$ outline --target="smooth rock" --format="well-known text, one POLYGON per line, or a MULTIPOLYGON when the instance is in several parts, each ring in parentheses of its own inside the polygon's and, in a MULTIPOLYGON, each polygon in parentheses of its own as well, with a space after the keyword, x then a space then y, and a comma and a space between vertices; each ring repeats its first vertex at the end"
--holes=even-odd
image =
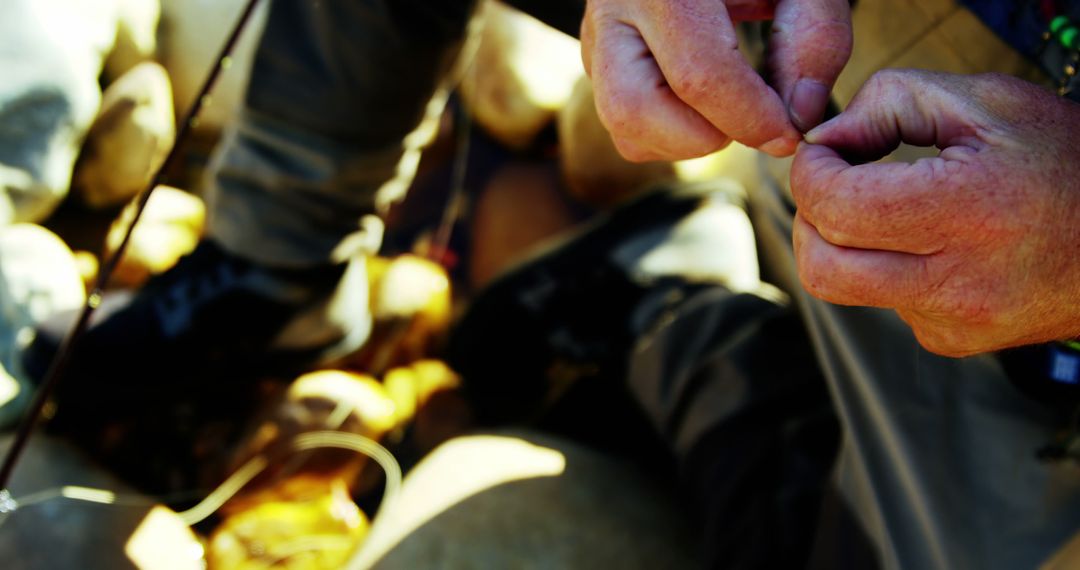
POLYGON ((338 481, 322 487, 315 495, 292 501, 283 500, 269 501, 251 505, 248 509, 227 516, 210 537, 207 554, 210 568, 232 570, 258 570, 270 567, 283 567, 295 570, 322 570, 340 568, 368 530, 367 518, 354 502, 344 484, 338 481))
POLYGON ((442 361, 434 359, 425 359, 414 362, 408 366, 401 366, 390 369, 383 378, 383 385, 388 396, 395 403, 395 419, 398 427, 402 427, 414 421, 419 409, 423 408, 438 392, 454 390, 460 387, 460 377, 442 361))
POLYGON ((449 276, 443 267, 429 259, 411 254, 403 254, 391 259, 372 257, 367 259, 370 294, 369 303, 374 322, 371 335, 364 347, 346 361, 346 367, 381 375, 394 366, 406 365, 429 355, 448 334, 452 315, 452 290, 449 276))
POLYGON ((116 34, 116 0, 77 1, 73 0, 5 0, 0 25, 0 134, 0 225, 40 221, 47 217, 68 192, 73 166, 83 139, 97 112, 101 97, 98 80, 105 57, 112 48, 116 34))
MULTIPOLYGON (((199 197, 179 189, 162 185, 154 190, 136 227, 126 250, 110 279, 110 285, 127 288, 138 288, 152 276, 171 268, 182 256, 192 252, 204 232, 206 218, 206 206, 199 197)), ((106 238, 105 251, 106 258, 110 258, 119 246, 135 213, 134 203, 129 205, 111 226, 106 238)))
POLYGON ((359 434, 372 439, 380 439, 394 424, 394 404, 385 391, 381 383, 368 376, 337 370, 322 370, 305 374, 296 379, 286 392, 286 404, 302 408, 304 412, 290 411, 288 415, 301 420, 302 430, 334 429, 359 434))
POLYGON ((497 2, 486 2, 481 13, 484 24, 474 60, 461 79, 460 94, 476 123, 502 143, 512 148, 526 147, 554 117, 556 112, 567 100, 575 82, 584 72, 580 57, 580 45, 577 40, 553 29, 526 14, 497 2))
POLYGON ((115 206, 129 200, 145 189, 156 169, 160 167, 175 138, 175 129, 170 81, 165 69, 155 62, 144 62, 131 69, 107 88, 103 97, 101 107, 89 131, 74 174, 74 186, 81 200, 91 207, 100 208, 115 206))
POLYGON ((117 4, 117 29, 114 45, 105 62, 105 75, 110 83, 137 65, 155 58, 157 50, 157 37, 159 20, 161 15, 161 0, 115 0, 117 4))
POLYGON ((378 381, 368 376, 339 370, 319 370, 302 375, 290 385, 283 399, 256 428, 252 435, 239 445, 231 463, 231 470, 238 469, 252 458, 261 455, 270 462, 265 471, 223 507, 223 512, 234 513, 249 509, 254 505, 303 496, 315 485, 334 479, 354 481, 368 458, 354 452, 337 449, 323 449, 296 453, 289 446, 296 437, 305 433, 328 430, 357 434, 378 441, 395 426, 395 404, 378 381))
POLYGON ((55 312, 80 308, 85 301, 85 290, 72 253, 59 237, 42 227, 30 224, 18 224, 0 228, 0 427, 5 427, 17 420, 31 395, 30 382, 22 368, 20 354, 33 338, 34 327, 55 312))
POLYGON ((99 274, 100 266, 100 262, 98 258, 94 253, 84 250, 73 251, 77 270, 81 276, 85 290, 89 293, 93 289, 99 274))

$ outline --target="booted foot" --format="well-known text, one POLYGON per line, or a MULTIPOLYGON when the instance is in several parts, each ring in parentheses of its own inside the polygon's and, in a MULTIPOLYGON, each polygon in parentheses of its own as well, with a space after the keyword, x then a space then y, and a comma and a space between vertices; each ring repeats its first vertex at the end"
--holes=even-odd
MULTIPOLYGON (((108 295, 76 349, 56 392, 59 407, 91 411, 131 404, 163 403, 234 375, 284 374, 360 347, 370 326, 367 310, 366 278, 362 261, 347 265, 302 269, 269 269, 229 254, 208 240, 173 268, 150 281, 137 295, 108 295)), ((78 314, 58 315, 39 330, 36 338, 23 357, 31 376, 40 381, 78 314)))

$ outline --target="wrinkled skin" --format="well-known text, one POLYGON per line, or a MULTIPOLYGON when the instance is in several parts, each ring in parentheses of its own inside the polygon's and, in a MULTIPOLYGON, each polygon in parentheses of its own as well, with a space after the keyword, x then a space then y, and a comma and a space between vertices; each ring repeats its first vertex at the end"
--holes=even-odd
POLYGON ((905 70, 879 72, 868 82, 842 114, 808 133, 796 156, 790 179, 798 209, 793 236, 800 278, 809 293, 832 303, 893 308, 911 327, 922 345, 935 353, 958 356, 1080 335, 1080 143, 1080 106, 1029 83, 1002 75, 964 76, 905 70), (902 142, 940 148, 940 155, 912 163, 864 163, 883 156, 902 142))
MULTIPOLYGON (((1080 335, 1080 229, 1079 146, 1069 138, 1080 135, 1080 107, 1019 79, 995 75, 959 76, 896 69, 875 75, 842 115, 806 134, 792 168, 792 188, 799 210, 795 222, 794 241, 800 278, 809 292, 829 302, 896 309, 927 349, 944 355, 959 356, 1080 335), (940 156, 910 164, 864 164, 885 155, 900 142, 940 147, 940 156)), ((776 156, 792 154, 803 132, 820 122, 829 91, 851 52, 850 17, 847 0, 589 0, 582 28, 582 58, 594 84, 597 110, 621 154, 634 161, 684 159, 718 150, 733 139, 776 156), (739 55, 733 23, 773 17, 772 86, 763 81, 739 55)))
POLYGON ((621 154, 632 161, 673 160, 701 156, 725 147, 732 139, 779 157, 794 153, 802 132, 820 122, 832 86, 850 54, 852 41, 848 0, 589 0, 581 32, 583 62, 593 81, 598 112, 621 154), (734 24, 741 21, 773 19, 772 60, 773 88, 752 69, 739 52, 734 24))

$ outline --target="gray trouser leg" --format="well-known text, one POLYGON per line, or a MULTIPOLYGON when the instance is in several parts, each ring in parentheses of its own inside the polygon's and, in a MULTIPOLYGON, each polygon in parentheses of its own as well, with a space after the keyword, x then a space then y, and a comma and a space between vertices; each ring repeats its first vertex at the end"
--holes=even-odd
POLYGON ((808 296, 797 283, 791 239, 792 207, 786 184, 788 163, 765 159, 762 184, 751 192, 752 211, 763 254, 763 270, 791 293, 806 322, 845 431, 836 477, 840 491, 877 547, 885 568, 1035 568, 1080 527, 1080 479, 1073 466, 1037 462, 1034 451, 1052 440, 1060 421, 1050 410, 1022 395, 1011 383, 993 354, 955 360, 930 354, 919 346, 910 330, 892 311, 831 305, 808 296))
POLYGON ((211 211, 208 234, 232 252, 272 266, 300 266, 339 261, 378 247, 382 226, 374 214, 404 193, 431 128, 420 128, 426 117, 437 116, 445 99, 444 84, 462 49, 475 0, 405 0, 305 1, 287 0, 274 3, 254 62, 245 107, 215 155, 208 192, 211 211))
POLYGON ((706 564, 711 568, 800 568, 808 556, 821 498, 835 454, 836 422, 815 361, 793 309, 751 293, 735 293, 717 285, 696 291, 639 339, 631 356, 627 382, 637 403, 669 447, 677 461, 680 489, 701 526, 706 564))

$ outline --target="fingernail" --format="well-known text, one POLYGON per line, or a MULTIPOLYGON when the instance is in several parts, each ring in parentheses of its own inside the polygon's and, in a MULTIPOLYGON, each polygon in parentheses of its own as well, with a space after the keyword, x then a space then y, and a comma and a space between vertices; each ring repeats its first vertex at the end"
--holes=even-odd
POLYGON ((794 152, 799 140, 781 136, 759 146, 758 149, 772 156, 779 157, 788 156, 794 152))
POLYGON ((823 116, 829 99, 829 88, 821 82, 808 78, 804 78, 797 81, 793 89, 789 105, 789 112, 793 122, 800 131, 805 132, 819 123, 823 116))
POLYGON ((830 120, 820 124, 806 132, 804 136, 805 141, 812 144, 820 144, 820 138, 825 132, 829 130, 829 126, 838 122, 841 116, 837 116, 830 119, 830 120))

